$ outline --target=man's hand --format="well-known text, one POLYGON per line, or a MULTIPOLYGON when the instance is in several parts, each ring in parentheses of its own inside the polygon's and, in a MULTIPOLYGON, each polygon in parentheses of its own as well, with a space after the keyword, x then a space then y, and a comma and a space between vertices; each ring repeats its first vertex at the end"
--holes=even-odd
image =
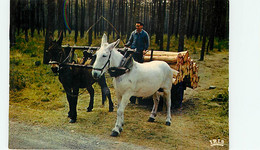
POLYGON ((148 51, 149 50, 143 50, 143 55, 145 55, 148 51))

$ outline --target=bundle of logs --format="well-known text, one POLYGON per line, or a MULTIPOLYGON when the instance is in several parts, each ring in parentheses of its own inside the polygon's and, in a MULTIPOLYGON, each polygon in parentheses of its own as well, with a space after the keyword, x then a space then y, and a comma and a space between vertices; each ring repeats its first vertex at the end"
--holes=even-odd
POLYGON ((178 52, 158 51, 149 51, 145 54, 144 59, 145 63, 146 62, 154 60, 159 60, 164 61, 168 63, 172 69, 176 70, 179 72, 174 72, 173 84, 175 85, 182 82, 185 82, 186 86, 194 89, 195 88, 198 86, 199 79, 198 74, 198 65, 193 61, 189 55, 188 51, 178 52))

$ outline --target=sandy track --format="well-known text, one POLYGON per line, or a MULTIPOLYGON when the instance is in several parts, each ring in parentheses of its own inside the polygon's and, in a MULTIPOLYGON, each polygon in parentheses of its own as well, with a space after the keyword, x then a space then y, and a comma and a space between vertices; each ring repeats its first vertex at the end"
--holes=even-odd
POLYGON ((134 150, 143 149, 150 149, 148 148, 139 146, 127 143, 121 142, 117 142, 109 140, 99 138, 92 135, 81 134, 67 131, 58 129, 42 127, 38 126, 31 126, 24 124, 16 122, 10 121, 9 124, 9 148, 12 149, 91 149, 114 149, 127 150, 136 149, 134 150))

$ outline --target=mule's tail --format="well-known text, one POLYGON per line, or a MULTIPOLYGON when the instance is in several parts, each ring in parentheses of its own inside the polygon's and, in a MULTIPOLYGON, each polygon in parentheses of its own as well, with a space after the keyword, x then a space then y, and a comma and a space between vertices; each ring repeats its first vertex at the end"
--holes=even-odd
POLYGON ((180 72, 174 69, 172 69, 172 72, 174 76, 177 76, 179 73, 180 72))

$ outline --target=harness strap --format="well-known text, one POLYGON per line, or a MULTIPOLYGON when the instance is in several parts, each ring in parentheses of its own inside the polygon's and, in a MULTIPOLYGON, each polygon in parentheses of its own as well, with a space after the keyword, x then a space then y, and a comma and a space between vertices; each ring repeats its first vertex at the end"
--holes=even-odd
POLYGON ((101 68, 93 68, 93 70, 97 70, 102 72, 100 73, 102 73, 104 69, 107 65, 107 64, 110 65, 110 60, 112 52, 111 51, 108 59, 104 66, 101 68))
POLYGON ((133 63, 132 56, 135 51, 131 50, 126 50, 123 58, 122 59, 120 64, 119 67, 110 67, 108 71, 111 77, 118 77, 130 71, 133 65, 133 63))

